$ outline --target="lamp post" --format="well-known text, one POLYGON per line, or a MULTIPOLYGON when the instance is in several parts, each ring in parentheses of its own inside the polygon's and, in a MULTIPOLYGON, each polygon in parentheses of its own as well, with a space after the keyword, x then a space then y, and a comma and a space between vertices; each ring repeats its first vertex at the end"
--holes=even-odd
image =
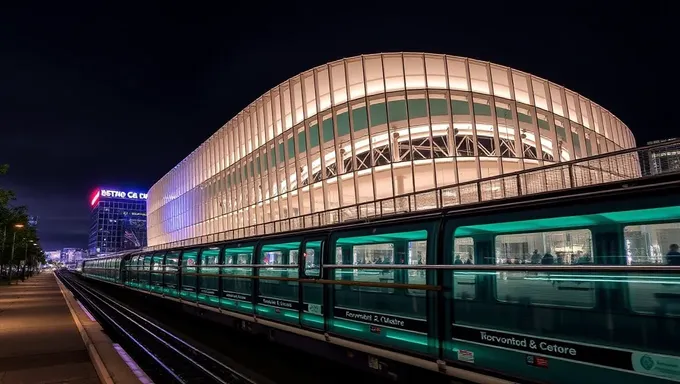
MULTIPOLYGON (((16 235, 17 231, 15 230, 13 235, 13 239, 12 244, 10 261, 9 268, 9 284, 11 285, 13 261, 14 257, 14 252, 16 240, 16 235)), ((16 224, 13 226, 17 229, 21 229, 25 226, 22 224, 16 224)))

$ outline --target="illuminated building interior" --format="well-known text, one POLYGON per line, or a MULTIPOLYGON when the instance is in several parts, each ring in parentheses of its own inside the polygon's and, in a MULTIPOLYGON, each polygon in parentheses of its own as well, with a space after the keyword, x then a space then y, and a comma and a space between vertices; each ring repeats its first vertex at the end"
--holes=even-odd
MULTIPOLYGON (((532 75, 503 66, 465 58, 421 53, 367 55, 350 58, 323 65, 291 78, 263 95, 227 123, 151 188, 148 203, 148 242, 150 246, 174 243, 202 236, 350 206, 498 175, 635 147, 634 136, 621 121, 602 107, 568 89, 532 75)), ((607 172, 630 173, 631 166, 619 168, 614 164, 607 172)))

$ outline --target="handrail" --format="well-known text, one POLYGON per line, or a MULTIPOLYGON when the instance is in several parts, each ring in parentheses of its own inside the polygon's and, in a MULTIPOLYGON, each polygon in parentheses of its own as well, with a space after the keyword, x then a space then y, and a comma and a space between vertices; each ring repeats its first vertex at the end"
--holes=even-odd
POLYGON ((667 147, 676 147, 680 145, 680 139, 636 148, 632 148, 543 166, 485 178, 467 182, 448 185, 353 205, 248 226, 144 248, 141 252, 152 252, 176 247, 195 246, 222 241, 241 239, 261 235, 288 232, 301 229, 314 228, 396 215, 396 214, 440 209, 448 207, 464 205, 557 191, 577 187, 603 185, 626 180, 638 180, 652 175, 641 172, 639 158, 631 158, 631 164, 635 169, 626 169, 630 172, 620 173, 616 168, 621 161, 617 157, 634 154, 638 157, 657 149, 667 147), (537 188, 532 184, 531 190, 527 190, 527 180, 522 177, 540 174, 547 176, 548 171, 560 170, 567 173, 556 187, 537 188), (504 181, 501 196, 485 196, 481 193, 483 184, 504 181), (436 194, 433 198, 434 208, 427 204, 422 208, 418 207, 418 197, 436 194), (457 189, 456 202, 445 202, 443 191, 457 189), (588 169, 588 180, 579 180, 585 175, 577 174, 580 170, 579 165, 585 165, 588 169), (599 165, 593 169, 592 162, 597 162, 604 159, 610 159, 608 166, 599 165), (601 176, 592 181, 591 171, 601 172, 601 176), (506 193, 511 184, 515 185, 516 190, 506 193))
MULTIPOLYGON (((569 265, 541 265, 525 264, 509 265, 505 264, 501 265, 377 265, 373 264, 361 265, 339 265, 324 265, 320 268, 328 269, 385 270, 440 270, 461 271, 513 271, 566 272, 632 272, 669 273, 680 272, 680 266, 652 265, 636 265, 632 266, 624 265, 601 265, 591 264, 569 265)), ((141 271, 159 274, 178 274, 178 271, 165 271, 143 270, 138 267, 144 266, 135 266, 139 268, 133 268, 128 270, 141 271)), ((119 270, 116 268, 101 268, 91 267, 87 270, 119 270)), ((192 273, 192 275, 209 275, 201 273, 192 273)), ((246 266, 245 268, 251 269, 256 266, 246 266)), ((233 275, 239 277, 245 277, 240 275, 233 275)), ((291 267, 299 268, 296 266, 289 266, 291 267)), ((265 266, 268 267, 277 267, 275 266, 265 266)), ((185 276, 189 273, 183 273, 185 276)))

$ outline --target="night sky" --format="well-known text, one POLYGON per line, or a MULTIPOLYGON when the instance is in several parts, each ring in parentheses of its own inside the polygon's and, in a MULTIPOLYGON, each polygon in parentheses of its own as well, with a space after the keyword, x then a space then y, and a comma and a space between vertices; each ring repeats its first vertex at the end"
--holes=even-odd
POLYGON ((596 5, 578 2, 522 4, 518 2, 482 2, 478 8, 464 6, 465 2, 390 2, 384 8, 361 2, 354 6, 339 2, 314 2, 312 8, 279 2, 277 7, 268 9, 263 2, 242 2, 230 9, 225 1, 201 8, 188 1, 182 6, 142 1, 128 7, 122 3, 65 5, 38 6, 10 9, 0 5, 0 163, 10 163, 10 175, 0 179, 0 186, 16 190, 19 204, 27 204, 32 214, 40 216, 39 231, 43 248, 86 247, 89 227, 89 197, 98 186, 145 190, 250 102, 288 78, 320 64, 356 54, 395 51, 420 51, 465 56, 507 65, 559 83, 595 101, 621 118, 633 131, 639 143, 677 135, 677 126, 670 120, 679 103, 670 101, 678 79, 674 57, 677 46, 678 29, 671 2, 636 2, 647 7, 620 2, 596 5))

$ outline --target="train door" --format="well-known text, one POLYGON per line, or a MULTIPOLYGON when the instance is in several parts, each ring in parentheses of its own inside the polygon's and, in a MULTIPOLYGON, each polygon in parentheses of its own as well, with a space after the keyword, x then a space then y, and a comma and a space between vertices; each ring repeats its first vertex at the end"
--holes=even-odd
POLYGON ((299 287, 299 256, 302 239, 295 238, 269 242, 258 246, 257 259, 257 275, 256 287, 257 296, 256 301, 257 315, 279 321, 299 325, 300 302, 299 287))
POLYGON ((300 322, 303 327, 307 327, 324 330, 325 326, 323 311, 323 301, 324 295, 323 284, 316 281, 323 278, 322 266, 323 254, 326 244, 326 239, 321 237, 319 238, 310 238, 305 240, 301 248, 300 267, 300 274, 302 282, 300 286, 300 322))
POLYGON ((233 246, 226 246, 223 251, 223 266, 220 273, 221 277, 221 288, 220 307, 228 310, 251 314, 254 312, 253 301, 253 258, 254 248, 253 244, 237 244, 233 246))
POLYGON ((187 250, 182 253, 181 260, 181 286, 180 295, 182 299, 185 299, 196 302, 197 298, 197 267, 200 248, 196 248, 187 250))

